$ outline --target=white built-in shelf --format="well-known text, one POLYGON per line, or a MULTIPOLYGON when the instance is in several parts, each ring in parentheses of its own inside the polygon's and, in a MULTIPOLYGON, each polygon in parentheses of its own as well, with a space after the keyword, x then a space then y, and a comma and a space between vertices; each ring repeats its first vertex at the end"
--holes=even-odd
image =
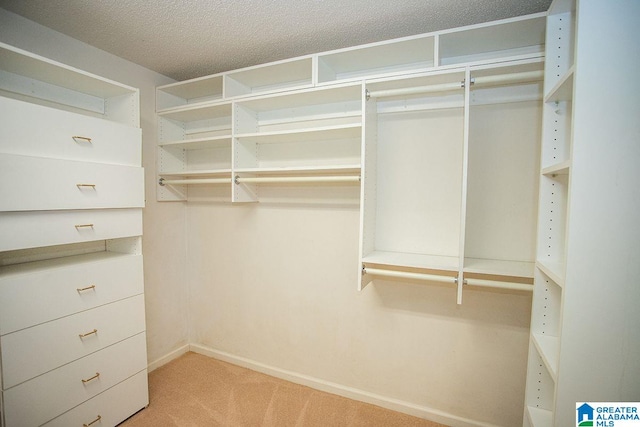
POLYGON ((439 37, 439 65, 442 66, 469 63, 487 62, 501 58, 510 57, 514 59, 530 58, 544 55, 546 19, 546 14, 532 15, 520 20, 506 20, 501 22, 494 22, 489 25, 481 24, 460 29, 442 32, 439 37))
POLYGON ((534 268, 534 262, 485 259, 471 258, 465 258, 463 271, 466 273, 473 273, 491 275, 497 275, 510 277, 533 278, 534 268))
POLYGON ((194 150, 211 148, 222 147, 230 147, 232 139, 230 134, 228 135, 216 136, 212 137, 196 138, 184 140, 168 141, 159 143, 160 147, 170 148, 172 147, 190 150, 194 150))
POLYGON ((204 103, 222 99, 223 95, 223 76, 218 74, 189 80, 158 87, 157 90, 156 105, 157 111, 178 107, 183 105, 204 103))
POLYGON ((291 175, 357 175, 360 171, 360 165, 318 165, 316 166, 302 166, 280 167, 267 167, 245 168, 235 168, 234 173, 250 174, 255 175, 282 175, 284 176, 291 175))
POLYGON ((139 128, 139 100, 138 89, 118 83, 48 59, 0 42, 0 93, 30 102, 65 109, 70 107, 75 112, 99 117, 139 128))
POLYGON ((209 102, 176 107, 158 111, 158 115, 161 117, 183 122, 201 121, 202 120, 231 116, 231 103, 215 101, 213 102, 209 102))
POLYGON ((536 333, 533 333, 532 336, 534 344, 540 356, 548 370, 551 377, 554 381, 556 380, 559 354, 559 338, 557 337, 549 336, 536 333))
POLYGON ((382 75, 422 71, 434 67, 434 60, 435 40, 434 36, 419 36, 393 40, 323 53, 318 56, 318 84, 332 83, 340 81, 365 77, 369 78, 382 75))
POLYGON ((544 102, 556 102, 571 101, 573 97, 573 89, 574 71, 574 67, 572 66, 559 80, 544 98, 544 102))
POLYGON ((251 67, 230 72, 225 74, 224 79, 224 93, 226 99, 245 96, 270 93, 289 90, 300 89, 312 86, 313 82, 313 59, 310 55, 306 57, 298 58, 251 67))
POLYGON ((435 255, 382 251, 376 250, 362 257, 362 262, 366 264, 375 264, 395 267, 416 268, 457 272, 459 267, 459 258, 457 257, 435 255))
POLYGON ((568 175, 570 171, 571 161, 566 159, 565 161, 543 168, 541 172, 542 175, 553 177, 556 175, 568 175))
POLYGON ((169 176, 174 177, 186 177, 184 178, 193 177, 221 177, 226 175, 229 176, 231 175, 231 169, 210 169, 208 170, 202 170, 180 171, 168 171, 160 172, 159 175, 165 177, 169 176))
POLYGON ((527 406, 527 412, 529 420, 531 427, 552 427, 552 413, 551 411, 531 406, 527 406))
POLYGON ((235 135, 236 138, 241 140, 260 144, 267 143, 289 143, 346 139, 357 138, 361 136, 362 127, 360 123, 349 123, 349 124, 298 129, 257 133, 248 133, 235 135))
POLYGON ((536 267, 538 268, 547 276, 561 288, 564 286, 565 268, 564 263, 557 262, 546 260, 538 260, 536 263, 536 267))

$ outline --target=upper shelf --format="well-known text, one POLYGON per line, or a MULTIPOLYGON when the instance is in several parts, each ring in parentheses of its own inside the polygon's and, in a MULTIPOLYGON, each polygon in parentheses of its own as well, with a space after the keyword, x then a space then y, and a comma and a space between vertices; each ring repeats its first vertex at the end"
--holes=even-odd
POLYGON ((88 115, 97 116, 129 125, 139 127, 139 93, 138 89, 71 67, 0 42, 0 92, 5 95, 30 102, 74 111, 88 115))
POLYGON ((544 57, 546 18, 545 12, 449 30, 411 36, 324 52, 225 72, 159 87, 157 95, 157 110, 161 111, 175 107, 219 100, 230 100, 347 82, 447 69, 462 65, 491 63, 544 57))

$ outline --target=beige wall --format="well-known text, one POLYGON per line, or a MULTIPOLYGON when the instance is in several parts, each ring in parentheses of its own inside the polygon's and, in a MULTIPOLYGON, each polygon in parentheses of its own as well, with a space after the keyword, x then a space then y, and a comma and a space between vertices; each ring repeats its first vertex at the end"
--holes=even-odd
POLYGON ((463 306, 457 306, 454 290, 447 287, 378 282, 357 293, 359 200, 356 190, 326 204, 283 201, 245 205, 201 201, 189 204, 155 202, 155 164, 156 122, 154 112, 154 87, 171 80, 0 9, 0 40, 141 89, 143 148, 147 195, 144 244, 149 362, 155 361, 190 343, 215 355, 330 390, 460 425, 521 425, 522 419, 530 305, 530 297, 505 293, 466 291, 463 306))

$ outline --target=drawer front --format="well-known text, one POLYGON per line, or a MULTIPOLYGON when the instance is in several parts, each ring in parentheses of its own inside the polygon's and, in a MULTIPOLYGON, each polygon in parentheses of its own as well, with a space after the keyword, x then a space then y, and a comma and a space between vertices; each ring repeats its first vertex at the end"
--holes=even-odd
POLYGON ((14 250, 63 244, 76 243, 142 235, 142 209, 114 209, 112 210, 99 210, 39 212, 0 212, 0 251, 14 250))
POLYGON ((0 275, 0 335, 6 334, 136 295, 143 293, 143 260, 142 255, 113 254, 107 253, 83 255, 64 259, 21 265, 18 272, 0 275), (34 267, 30 264, 43 266, 42 268, 34 267))
POLYGON ((38 377, 3 392, 6 427, 39 426, 45 423, 140 372, 146 369, 145 333, 141 333, 124 341, 38 377))
POLYGON ((0 128, 0 152, 24 155, 136 166, 141 166, 141 129, 102 119, 90 117, 8 98, 0 97, 0 115, 3 119, 0 128))
POLYGON ((0 211, 19 211, 75 209, 144 207, 144 173, 141 167, 102 164, 4 154, 0 154, 0 211))
POLYGON ((144 370, 114 387, 107 390, 84 403, 47 423, 42 427, 62 427, 90 425, 93 421, 97 421, 92 426, 100 427, 113 426, 117 425, 141 409, 147 406, 149 402, 147 372, 144 370))
POLYGON ((2 349, 3 385, 5 390, 30 379, 105 348, 145 330, 144 295, 129 298, 66 317, 12 333, 0 337, 0 345, 2 349))

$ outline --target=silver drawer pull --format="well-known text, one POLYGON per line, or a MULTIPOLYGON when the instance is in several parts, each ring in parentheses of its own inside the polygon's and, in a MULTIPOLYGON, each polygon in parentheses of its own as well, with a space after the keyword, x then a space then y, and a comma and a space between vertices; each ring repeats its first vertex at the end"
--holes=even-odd
POLYGON ((93 228, 94 226, 94 224, 90 223, 92 224, 79 224, 75 225, 76 230, 77 229, 84 228, 93 228))
POLYGON ((87 379, 82 379, 82 383, 85 384, 91 381, 99 378, 100 374, 99 372, 95 372, 97 373, 93 376, 87 379))
POLYGON ((96 185, 94 184, 90 184, 79 183, 75 185, 80 189, 85 188, 90 188, 95 189, 96 185))
POLYGON ((98 330, 96 329, 95 329, 91 331, 83 334, 79 334, 79 336, 81 339, 91 335, 97 334, 98 330))
POLYGON ((79 136, 72 136, 72 138, 76 143, 83 142, 87 142, 91 143, 92 141, 93 140, 89 137, 79 136))
POLYGON ((83 424, 83 427, 88 427, 100 421, 102 416, 98 415, 97 418, 87 424, 83 424))
POLYGON ((96 286, 97 285, 92 285, 82 288, 77 288, 77 292, 79 293, 85 291, 91 290, 95 290, 96 286))

